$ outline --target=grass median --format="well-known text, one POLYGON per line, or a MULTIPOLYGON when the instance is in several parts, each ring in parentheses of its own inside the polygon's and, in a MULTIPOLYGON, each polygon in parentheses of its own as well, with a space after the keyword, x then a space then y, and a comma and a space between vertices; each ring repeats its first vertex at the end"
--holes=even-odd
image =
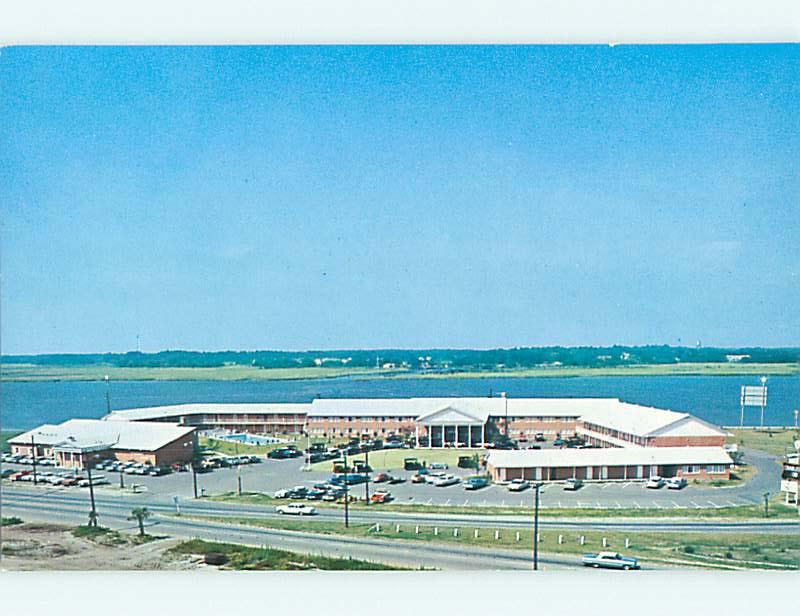
MULTIPOLYGON (((785 505, 776 495, 770 501, 768 517, 764 515, 764 505, 747 505, 727 507, 698 509, 690 507, 674 508, 578 508, 562 508, 544 507, 540 508, 540 516, 544 518, 663 518, 687 520, 733 520, 798 519, 797 507, 785 505)), ((429 514, 498 515, 512 517, 531 517, 534 512, 532 507, 468 506, 456 506, 388 503, 367 505, 363 502, 352 502, 348 508, 357 511, 371 510, 376 511, 389 511, 398 513, 429 514)), ((257 492, 245 492, 240 496, 233 492, 227 492, 207 497, 211 501, 274 506, 287 503, 287 499, 276 499, 268 494, 257 492)), ((344 504, 321 501, 314 501, 309 503, 318 508, 342 510, 344 504)))
MULTIPOLYGON (((578 531, 542 530, 540 534, 539 548, 542 553, 579 555, 602 550, 618 551, 654 563, 721 569, 800 569, 800 537, 779 534, 677 533, 578 531)), ((191 518, 219 523, 288 531, 403 541, 430 542, 452 545, 510 549, 531 552, 533 544, 533 530, 478 528, 467 525, 453 526, 413 525, 400 522, 375 524, 351 524, 348 529, 340 522, 316 521, 312 523, 306 519, 279 519, 208 516, 191 516, 191 518)))
POLYGON ((794 442, 800 438, 800 432, 793 430, 784 430, 772 428, 759 428, 757 429, 729 429, 728 432, 732 435, 726 440, 731 444, 736 444, 742 447, 764 451, 779 457, 794 451, 794 442))

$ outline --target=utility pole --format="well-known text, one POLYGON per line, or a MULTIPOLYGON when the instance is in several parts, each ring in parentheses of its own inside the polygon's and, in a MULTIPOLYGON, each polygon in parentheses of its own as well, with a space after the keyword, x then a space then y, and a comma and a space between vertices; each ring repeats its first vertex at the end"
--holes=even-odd
POLYGON ((349 529, 349 502, 348 477, 347 454, 345 449, 343 454, 344 464, 344 480, 345 496, 344 494, 345 505, 344 509, 345 513, 345 527, 349 529))
POLYGON ((34 440, 34 436, 32 433, 31 438, 31 446, 33 465, 33 482, 35 486, 37 483, 37 458, 36 445, 34 440))
POLYGON ((798 416, 800 412, 798 409, 794 409, 793 413, 794 415, 794 425, 796 431, 798 428, 798 416))
POLYGON ((196 466, 193 460, 191 464, 191 468, 193 483, 193 491, 194 499, 198 499, 197 486, 197 479, 196 466))
MULTIPOLYGON (((367 481, 365 481, 365 494, 366 504, 368 507, 370 503, 369 496, 369 470, 366 470, 367 476, 367 481)), ((369 469, 368 455, 369 451, 367 449, 365 452, 365 466, 369 469)))
POLYGON ((539 504, 540 496, 540 490, 541 484, 537 482, 534 484, 535 494, 534 528, 534 543, 533 560, 534 558, 533 567, 534 571, 538 571, 538 544, 539 540, 538 533, 539 504))
POLYGON ((93 460, 89 459, 87 462, 87 468, 89 483, 90 500, 91 504, 90 519, 90 526, 97 527, 97 515, 94 496, 92 475, 91 470, 93 460))
POLYGON ((110 388, 109 375, 105 375, 104 379, 106 383, 106 398, 107 414, 111 414, 110 392, 110 388))
POLYGON ((760 380, 763 389, 762 393, 761 402, 761 418, 760 425, 763 429, 764 423, 764 419, 766 400, 766 387, 767 377, 763 375, 760 380))
POLYGON ((504 399, 505 410, 504 427, 504 432, 506 440, 508 440, 508 401, 506 392, 500 392, 501 397, 504 399))
POLYGON ((124 475, 122 467, 120 467, 119 472, 120 489, 124 489, 124 475))
POLYGON ((767 517, 769 516, 769 499, 770 493, 766 491, 763 495, 764 501, 764 516, 767 517))

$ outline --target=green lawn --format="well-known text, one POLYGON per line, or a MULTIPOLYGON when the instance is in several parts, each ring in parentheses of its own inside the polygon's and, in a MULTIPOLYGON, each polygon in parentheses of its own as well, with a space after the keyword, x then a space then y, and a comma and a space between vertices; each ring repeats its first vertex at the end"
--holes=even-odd
MULTIPOLYGON (((548 518, 678 518, 684 520, 755 520, 764 519, 763 505, 745 505, 718 509, 664 508, 621 509, 611 508, 558 508, 544 507, 540 509, 540 516, 548 518)), ((351 509, 379 508, 386 511, 393 511, 401 513, 423 513, 509 516, 509 518, 519 518, 523 516, 528 519, 533 515, 533 497, 529 491, 527 497, 531 503, 531 508, 487 506, 454 506, 392 503, 367 505, 363 501, 350 504, 351 509)), ((233 492, 227 492, 207 497, 214 501, 264 505, 268 506, 272 505, 285 504, 286 500, 275 499, 271 495, 257 492, 245 492, 239 497, 233 492)), ((798 519, 797 509, 792 505, 787 507, 779 495, 770 500, 769 519, 798 519)), ((343 509, 343 504, 315 501, 313 507, 343 509)), ((353 494, 359 498, 363 496, 365 490, 361 484, 351 489, 353 494)), ((391 486, 386 487, 391 491, 391 486)))
POLYGON ((332 558, 315 555, 307 555, 269 548, 258 548, 235 544, 206 541, 196 539, 182 542, 167 552, 173 555, 205 555, 211 553, 224 553, 228 560, 226 568, 241 570, 357 570, 396 570, 400 568, 354 559, 332 558))
MULTIPOLYGON (((800 537, 780 534, 670 533, 542 530, 540 534, 539 550, 543 553, 572 554, 577 555, 607 549, 638 557, 645 561, 680 564, 713 568, 741 568, 800 569, 800 537)), ((393 524, 352 524, 346 529, 342 522, 313 522, 298 520, 198 516, 197 519, 262 528, 408 541, 436 542, 445 544, 516 549, 528 552, 532 550, 533 530, 520 530, 481 528, 477 529, 466 524, 461 526, 421 526, 401 523, 399 529, 393 524)))
POLYGON ((294 441, 283 443, 279 443, 268 445, 248 445, 210 438, 204 437, 200 437, 198 443, 203 453, 231 455, 232 456, 243 454, 254 455, 258 455, 267 453, 271 450, 285 446, 289 444, 294 444, 294 441))
MULTIPOLYGON (((452 468, 456 468, 460 456, 482 455, 486 451, 481 449, 425 449, 421 448, 412 450, 406 449, 396 449, 382 450, 369 453, 369 464, 375 471, 393 471, 403 470, 403 464, 404 458, 416 458, 420 463, 425 462, 429 465, 433 463, 446 463, 452 468)), ((319 471, 333 471, 333 461, 324 461, 312 465, 312 470, 319 471)), ((348 456, 348 465, 355 460, 365 460, 365 454, 360 454, 353 456, 348 456)))
POLYGON ((562 366, 501 370, 467 370, 449 373, 429 373, 398 369, 339 367, 279 368, 265 369, 244 365, 234 365, 206 368, 182 367, 138 367, 128 368, 102 365, 80 366, 59 366, 28 364, 5 364, 0 367, 0 381, 61 381, 65 380, 102 381, 107 374, 111 380, 220 380, 224 381, 247 380, 290 380, 332 378, 346 376, 357 378, 433 378, 554 377, 696 375, 715 376, 748 375, 789 375, 800 374, 800 363, 743 364, 739 363, 683 363, 678 364, 649 364, 607 367, 574 367, 562 366))
POLYGON ((800 432, 793 430, 755 429, 729 429, 732 436, 727 439, 729 443, 736 443, 741 446, 764 451, 780 457, 786 453, 794 451, 793 445, 794 441, 800 439, 800 432))

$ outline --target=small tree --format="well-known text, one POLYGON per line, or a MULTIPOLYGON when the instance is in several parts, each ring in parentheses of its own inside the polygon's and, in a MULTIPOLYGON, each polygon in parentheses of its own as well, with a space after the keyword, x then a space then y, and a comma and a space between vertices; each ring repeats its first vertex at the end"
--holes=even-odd
POLYGON ((127 520, 137 520, 139 527, 139 532, 140 536, 145 536, 144 523, 145 520, 152 516, 152 513, 145 507, 138 507, 131 510, 131 515, 127 520))

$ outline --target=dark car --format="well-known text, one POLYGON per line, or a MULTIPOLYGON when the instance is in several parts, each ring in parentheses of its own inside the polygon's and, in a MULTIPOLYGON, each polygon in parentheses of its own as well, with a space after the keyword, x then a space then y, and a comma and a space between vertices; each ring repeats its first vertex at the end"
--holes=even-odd
POLYGON ((483 477, 472 477, 464 480, 464 488, 467 490, 477 490, 485 487, 489 485, 489 481, 483 477))
POLYGON ((324 495, 326 494, 326 490, 318 489, 313 489, 308 491, 305 498, 308 500, 321 500, 324 495))

